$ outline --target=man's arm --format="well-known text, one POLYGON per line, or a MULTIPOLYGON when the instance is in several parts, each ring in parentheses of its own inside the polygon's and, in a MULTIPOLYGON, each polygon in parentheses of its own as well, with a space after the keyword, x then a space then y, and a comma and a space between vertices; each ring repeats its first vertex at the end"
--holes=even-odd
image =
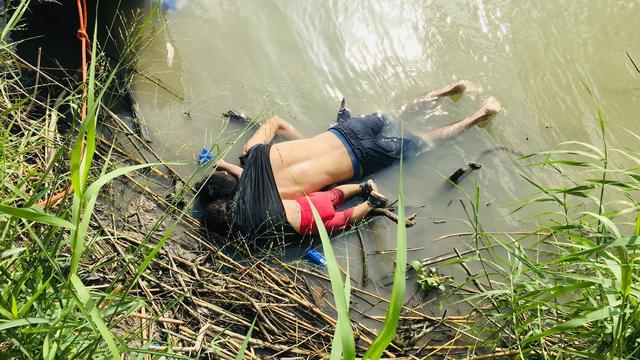
POLYGON ((273 141, 273 138, 278 135, 290 140, 304 138, 304 135, 287 122, 277 116, 273 116, 267 120, 259 127, 255 133, 244 146, 242 154, 245 155, 250 148, 257 144, 267 144, 273 141))

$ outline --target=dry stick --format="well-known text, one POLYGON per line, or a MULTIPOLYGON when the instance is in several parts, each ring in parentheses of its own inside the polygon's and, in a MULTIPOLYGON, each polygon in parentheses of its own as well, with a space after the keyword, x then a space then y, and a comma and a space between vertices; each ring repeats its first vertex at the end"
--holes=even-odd
POLYGON ((636 64, 628 52, 626 52, 626 54, 629 59, 633 65, 636 71, 640 74, 640 69, 636 64))
MULTIPOLYGON (((484 287, 476 278, 472 273, 464 261, 463 261, 459 263, 461 266, 467 274, 472 280, 472 281, 478 290, 483 293, 487 291, 484 287)), ((458 258, 462 260, 462 256, 461 255, 455 247, 453 248, 458 258)))
POLYGON ((145 141, 150 142, 152 141, 149 132, 148 128, 145 121, 136 98, 130 86, 127 86, 125 91, 131 105, 131 112, 134 123, 138 130, 140 135, 145 141))
MULTIPOLYGON (((40 70, 39 72, 41 61, 41 52, 42 48, 38 46, 38 51, 37 58, 36 67, 38 70, 36 73, 35 81, 33 90, 34 92, 34 98, 37 93, 40 77, 40 70)), ((28 114, 31 110, 32 107, 34 103, 32 100, 27 107, 24 114, 28 114)))
POLYGON ((157 79, 151 78, 151 76, 144 73, 139 70, 134 68, 133 71, 145 78, 160 88, 161 88, 169 93, 182 101, 186 101, 186 99, 170 88, 162 83, 161 80, 157 79))
MULTIPOLYGON (((100 102, 100 105, 124 130, 129 131, 124 133, 129 137, 131 135, 142 143, 146 150, 154 156, 158 161, 162 162, 161 158, 157 154, 153 149, 136 134, 115 114, 104 104, 100 102)), ((37 73, 41 75, 54 84, 67 91, 71 93, 72 91, 64 85, 60 83, 44 72, 30 64, 30 63, 23 59, 12 51, 9 51, 9 54, 16 59, 21 63, 37 73)), ((178 173, 172 169, 169 165, 165 165, 172 173, 175 176, 186 184, 182 179, 178 173)), ((132 140, 132 144, 136 145, 132 140)))
MULTIPOLYGON (((100 136, 96 136, 96 139, 103 144, 112 148, 115 152, 138 164, 146 164, 139 159, 133 157, 127 152, 123 149, 111 143, 102 137, 100 136)), ((155 174, 164 178, 168 179, 167 175, 155 167, 152 166, 147 169, 151 170, 155 174)))
POLYGON ((511 232, 483 232, 479 233, 473 232, 463 232, 444 235, 433 240, 433 242, 439 241, 450 238, 454 237, 473 236, 481 234, 486 235, 529 235, 546 236, 550 236, 551 234, 547 232, 539 232, 535 231, 531 232, 517 231, 511 232))
MULTIPOLYGON (((165 199, 157 195, 150 189, 136 180, 129 174, 126 173, 122 175, 158 202, 162 204, 167 207, 176 211, 182 211, 177 208, 165 199)), ((199 222, 188 214, 184 214, 184 219, 199 225, 199 222)), ((99 152, 96 152, 100 158, 106 161, 107 157, 99 152)))
MULTIPOLYGON (((287 346, 276 344, 272 344, 262 341, 258 339, 250 338, 249 343, 253 346, 259 348, 264 348, 273 350, 278 351, 287 351, 293 353, 304 355, 316 355, 312 352, 299 349, 291 349, 287 346)), ((218 333, 222 333, 239 340, 244 341, 245 336, 234 332, 228 329, 223 328, 215 325, 211 325, 210 328, 214 331, 218 333)))
MULTIPOLYGON (((201 349, 204 338, 209 327, 213 327, 207 322, 200 330, 197 335, 196 340, 193 346, 187 347, 182 347, 180 346, 176 347, 172 347, 171 350, 175 352, 193 352, 191 351, 197 352, 201 349)), ((157 350, 165 350, 168 348, 165 346, 159 346, 152 349, 157 350)))
MULTIPOLYGON (((149 290, 145 286, 141 279, 138 279, 138 283, 145 294, 148 300, 152 300, 153 296, 149 290)), ((102 228, 106 230, 106 227, 95 213, 91 213, 93 218, 98 224, 102 228)), ((123 260, 126 257, 122 249, 118 245, 116 241, 114 241, 113 244, 118 252, 122 256, 123 260)), ((132 264, 129 264, 128 267, 132 275, 137 274, 132 264)), ((110 230, 106 232, 111 233, 110 230)), ((116 234, 118 233, 113 233, 116 234)))
POLYGON ((278 358, 278 354, 279 355, 286 352, 295 347, 298 347, 309 340, 322 332, 326 331, 329 327, 330 326, 325 326, 305 338, 301 341, 295 344, 288 347, 288 348, 269 356, 269 358, 278 358))
POLYGON ((56 108, 59 106, 67 92, 66 90, 62 90, 56 99, 47 125, 45 127, 44 138, 51 143, 45 145, 45 153, 46 165, 49 166, 53 160, 55 151, 53 149, 54 142, 55 144, 57 123, 59 114, 56 108))
POLYGON ((363 236, 360 229, 358 227, 356 230, 360 242, 362 253, 361 251, 362 257, 362 277, 361 286, 366 287, 368 284, 370 279, 369 276, 368 261, 366 252, 364 242, 363 236))
MULTIPOLYGON (((223 278, 227 281, 241 287, 263 293, 276 298, 282 301, 286 301, 286 298, 281 297, 272 293, 266 292, 247 283, 228 277, 224 278, 224 274, 219 273, 184 259, 178 257, 174 258, 179 262, 191 267, 194 267, 203 272, 216 277, 217 278, 223 278)), ((138 245, 142 245, 142 242, 136 239, 129 237, 120 236, 120 237, 138 245)), ((166 255, 166 251, 162 248, 160 251, 161 254, 166 255)), ((153 248, 153 246, 149 244, 145 244, 143 245, 149 248, 153 248)))
POLYGON ((138 313, 131 313, 130 316, 146 320, 151 320, 155 322, 160 322, 178 325, 184 325, 185 321, 177 319, 170 318, 164 317, 156 317, 149 315, 138 313))
POLYGON ((494 246, 485 246, 480 248, 468 250, 458 254, 459 253, 454 253, 442 255, 435 257, 424 259, 421 261, 424 267, 425 266, 432 265, 458 257, 461 255, 465 255, 488 249, 494 246))
MULTIPOLYGON (((250 297, 244 294, 246 298, 250 301, 255 308, 258 315, 266 324, 273 333, 277 333, 277 330, 264 314, 261 309, 259 305, 250 297)), ((264 327, 262 321, 258 321, 257 324, 263 334, 269 342, 274 342, 270 334, 264 327)))
MULTIPOLYGON (((472 280, 477 289, 482 293, 486 292, 484 287, 476 278, 472 273, 464 261, 461 261, 460 264, 463 269, 472 280)), ((484 312, 480 311, 474 304, 467 300, 465 302, 475 309, 475 310, 490 322, 498 329, 502 326, 494 320, 485 315, 484 312)), ((490 302, 492 303, 495 309, 497 309, 498 305, 496 301, 491 297, 489 297, 490 302)), ((460 260, 463 260, 462 257, 456 248, 454 246, 454 250, 460 260)))
MULTIPOLYGON (((381 255, 397 253, 397 249, 391 249, 387 250, 375 250, 375 252, 370 254, 371 255, 381 255)), ((426 248, 422 247, 417 247, 413 248, 407 248, 407 252, 424 250, 426 248)))
MULTIPOLYGON (((373 216, 384 216, 397 224, 399 220, 397 215, 388 209, 386 208, 375 208, 369 213, 373 216)), ((405 226, 408 228, 412 227, 416 224, 415 220, 418 214, 414 213, 405 219, 405 226)))
MULTIPOLYGON (((452 339, 448 341, 444 344, 438 347, 428 354, 427 354, 425 358, 431 358, 432 355, 439 352, 444 349, 445 350, 450 350, 449 346, 456 346, 454 345, 450 345, 456 342, 455 341, 459 339, 461 335, 460 334, 456 334, 456 336, 452 339)), ((468 346, 464 346, 464 348, 468 348, 468 346)))
MULTIPOLYGON (((118 116, 110 110, 110 109, 103 105, 103 108, 111 118, 117 122, 125 131, 126 137, 132 137, 136 139, 139 143, 143 145, 144 149, 156 158, 158 162, 163 162, 159 155, 154 151, 152 147, 141 138, 118 116)), ((181 181, 193 191, 196 189, 190 185, 181 177, 179 173, 174 170, 171 166, 167 164, 163 164, 172 174, 174 176, 181 181)), ((132 144, 136 145, 132 140, 132 144)))
POLYGON ((520 351, 518 350, 513 350, 511 351, 502 351, 490 354, 481 355, 472 357, 467 357, 462 360, 473 360, 492 359, 502 357, 506 357, 520 355, 520 351))
MULTIPOLYGON (((382 302, 390 303, 388 302, 390 301, 377 295, 361 289, 356 287, 352 287, 352 293, 360 293, 371 297, 382 302)), ((429 316, 416 310, 403 305, 403 310, 420 316, 424 319, 435 321, 439 321, 440 318, 429 316)), ((446 321, 443 325, 457 331, 461 331, 466 336, 477 341, 481 341, 480 339, 455 327, 447 322, 446 321)), ((331 281, 326 276, 304 269, 298 269, 302 272, 318 277, 327 281, 331 281)))
MULTIPOLYGON (((148 326, 144 326, 146 325, 144 320, 140 318, 140 326, 142 333, 141 342, 141 346, 144 347, 147 340, 149 340, 149 333, 150 327, 148 326)), ((151 360, 151 356, 150 354, 146 354, 143 356, 143 360, 151 360)), ((141 310, 142 315, 146 315, 146 310, 144 306, 143 307, 142 305, 141 310)))
MULTIPOLYGON (((370 345, 374 342, 368 338, 368 337, 364 335, 364 332, 358 331, 360 329, 355 328, 358 333, 360 340, 364 341, 366 344, 370 345)), ((378 336, 379 334, 373 330, 364 325, 360 323, 356 323, 357 327, 361 328, 368 333, 374 335, 374 337, 378 336)), ((396 343, 391 342, 388 346, 398 351, 403 350, 395 344, 396 343)), ((332 308, 333 310, 337 312, 336 308, 328 299, 324 299, 328 306, 332 308)), ((364 316, 368 316, 363 312, 355 308, 351 309, 359 313, 364 316)), ((390 357, 393 357, 393 354, 388 351, 390 350, 384 350, 385 354, 390 357)))

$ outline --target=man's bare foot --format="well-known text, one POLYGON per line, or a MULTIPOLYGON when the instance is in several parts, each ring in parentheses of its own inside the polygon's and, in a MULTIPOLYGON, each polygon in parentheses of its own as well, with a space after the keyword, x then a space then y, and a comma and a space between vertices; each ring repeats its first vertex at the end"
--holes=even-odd
POLYGON ((443 97, 447 96, 449 97, 461 94, 467 90, 477 90, 478 86, 466 80, 462 80, 455 83, 450 84, 438 90, 432 91, 424 97, 433 100, 443 97))
POLYGON ((486 114, 490 116, 495 114, 499 112, 502 108, 501 104, 497 98, 492 96, 487 100, 483 106, 484 111, 485 110, 486 114))
POLYGON ((466 80, 460 80, 460 81, 450 84, 438 90, 431 91, 425 95, 419 96, 410 101, 403 104, 399 109, 400 116, 405 113, 411 113, 419 111, 428 104, 434 105, 435 101, 443 97, 450 97, 454 100, 456 100, 466 91, 478 91, 479 87, 475 84, 466 80))
POLYGON ((479 119, 477 123, 478 127, 485 127, 493 116, 502 110, 502 106, 500 102, 497 98, 492 96, 488 99, 479 111, 485 113, 479 119))

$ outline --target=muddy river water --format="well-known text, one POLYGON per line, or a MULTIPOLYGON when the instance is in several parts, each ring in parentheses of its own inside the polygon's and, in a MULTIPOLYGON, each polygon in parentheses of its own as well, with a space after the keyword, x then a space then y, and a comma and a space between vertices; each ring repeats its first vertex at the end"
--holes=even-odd
MULTIPOLYGON (((405 127, 421 131, 457 121, 474 112, 491 95, 499 97, 504 109, 487 127, 469 130, 460 137, 405 164, 403 180, 408 213, 418 212, 417 225, 408 231, 409 259, 423 259, 466 247, 463 239, 432 241, 443 235, 471 229, 458 199, 473 195, 476 182, 481 190, 481 219, 486 229, 525 229, 532 226, 526 212, 510 215, 519 199, 535 191, 518 174, 522 167, 507 154, 493 154, 481 159, 482 169, 462 181, 460 189, 447 189, 444 179, 484 149, 502 145, 524 153, 552 148, 562 141, 575 140, 601 144, 594 103, 582 84, 588 85, 606 112, 612 146, 637 148, 634 138, 624 130, 640 131, 640 80, 625 52, 640 61, 640 1, 631 1, 386 0, 382 1, 348 0, 246 1, 176 0, 163 10, 163 19, 153 24, 157 34, 143 53, 137 68, 148 77, 137 76, 134 87, 157 151, 167 160, 187 161, 190 165, 179 167, 185 175, 195 170, 195 158, 202 148, 218 144, 225 150, 228 142, 241 135, 242 127, 224 122, 221 112, 234 107, 253 117, 265 112, 277 113, 308 135, 323 132, 335 119, 340 99, 345 96, 352 113, 387 112, 393 114, 404 101, 462 78, 478 84, 478 92, 469 92, 456 101, 447 99, 405 121, 405 127)), ((367 253, 395 248, 395 227, 381 218, 363 228, 367 253)), ((353 233, 333 240, 343 265, 348 250, 352 272, 359 279, 360 243, 353 233)), ((369 256, 373 280, 384 284, 393 266, 394 254, 369 256)), ((398 166, 374 175, 383 192, 395 199, 398 177, 398 166)), ((237 162, 240 144, 230 147, 226 160, 237 162)))

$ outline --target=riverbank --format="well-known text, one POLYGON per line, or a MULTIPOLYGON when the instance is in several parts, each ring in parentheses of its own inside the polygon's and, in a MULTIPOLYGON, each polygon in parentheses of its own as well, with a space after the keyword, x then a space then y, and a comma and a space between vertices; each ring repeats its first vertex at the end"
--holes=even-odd
MULTIPOLYGON (((171 166, 158 165, 124 174, 105 185, 93 211, 84 214, 87 225, 77 272, 81 291, 70 277, 71 262, 77 249, 71 241, 76 228, 72 226, 74 207, 71 193, 41 210, 34 204, 67 188, 73 144, 78 140, 76 131, 61 133, 54 126, 61 107, 80 108, 79 97, 69 96, 47 102, 32 100, 28 95, 32 89, 22 89, 20 83, 4 74, 0 91, 7 95, 2 99, 3 199, 2 236, 3 308, 0 341, 6 355, 17 358, 41 352, 48 356, 108 356, 111 350, 102 345, 110 337, 121 354, 170 353, 202 358, 235 358, 251 324, 256 320, 248 348, 257 356, 286 356, 322 357, 329 354, 335 321, 327 278, 321 270, 283 262, 280 249, 255 257, 240 244, 214 244, 202 231, 198 221, 177 206, 192 199, 185 193, 173 194, 171 166)), ((162 160, 153 157, 153 150, 116 114, 106 109, 99 118, 100 130, 95 136, 96 145, 88 185, 106 181, 105 174, 118 169, 162 160)), ((392 344, 388 354, 416 351, 421 338, 413 335, 417 327, 437 327, 433 331, 451 335, 457 323, 467 321, 460 317, 436 318, 407 307, 407 322, 401 329, 413 344, 407 348, 392 344)), ((354 281, 352 291, 355 301, 371 304, 388 302, 384 297, 361 290, 354 281)), ((377 333, 364 324, 353 323, 361 352, 377 333)), ((451 347, 429 344, 422 351, 451 351, 451 347)), ((16 61, 12 54, 5 53, 5 68, 14 69, 16 61)), ((44 79, 47 72, 37 71, 44 79)))
MULTIPOLYGON (((86 97, 81 84, 74 87, 59 84, 36 64, 21 60, 4 45, 0 50, 1 175, 0 196, 0 348, 8 358, 160 358, 266 358, 329 358, 336 324, 334 302, 326 270, 301 261, 284 260, 283 249, 275 247, 256 254, 240 242, 218 242, 206 235, 191 214, 192 184, 213 169, 210 164, 187 175, 178 172, 183 163, 166 163, 128 118, 102 105, 101 91, 109 84, 111 72, 88 73, 86 97), (41 207, 35 204, 61 193, 61 200, 41 207), (52 91, 36 95, 36 84, 44 83, 52 91), (81 108, 86 99, 88 123, 82 122, 81 108), (29 86, 22 76, 38 80, 29 86)), ((459 201, 466 214, 468 228, 437 238, 428 244, 454 238, 466 238, 468 247, 415 263, 424 290, 406 296, 395 337, 383 356, 409 358, 545 358, 606 356, 612 358, 637 358, 640 326, 637 237, 640 232, 637 197, 640 157, 634 149, 615 148, 600 144, 572 143, 526 158, 539 166, 526 189, 534 194, 516 206, 534 206, 538 215, 517 231, 503 231, 483 222, 482 212, 488 207, 481 186, 459 201), (448 304, 430 314, 428 304, 436 298, 448 304), (464 271, 462 278, 449 276, 453 268, 464 271), (467 309, 466 313, 451 315, 452 307, 467 309), (428 268, 439 264, 437 272, 428 268)), ((350 279, 352 324, 358 357, 363 355, 382 327, 390 284, 379 284, 380 294, 365 290, 366 277, 355 276, 350 279)), ((606 119, 593 96, 602 141, 607 139, 606 119)), ((361 257, 379 256, 381 252, 365 253, 361 257)), ((408 281, 415 281, 414 273, 409 272, 408 281)), ((348 270, 348 258, 340 264, 348 270)), ((87 69, 97 69, 90 61, 87 69)))
MULTIPOLYGON (((94 73, 95 63, 89 63, 86 98, 80 85, 73 89, 56 81, 49 73, 2 47, 3 75, 0 83, 2 122, 2 200, 0 268, 3 274, 0 329, 0 346, 5 356, 19 358, 41 354, 46 358, 132 357, 139 354, 202 358, 236 358, 246 338, 249 346, 245 357, 328 357, 335 323, 328 281, 322 270, 283 260, 280 248, 255 256, 240 244, 216 244, 203 233, 197 220, 190 216, 190 183, 212 168, 205 166, 186 179, 172 171, 181 164, 165 164, 127 120, 102 104, 101 91, 111 82, 111 73, 94 73), (187 186, 175 194, 174 184, 181 181, 187 186), (37 79, 30 87, 22 83, 25 77, 37 79), (35 92, 45 81, 50 92, 35 92), (63 194, 59 201, 46 203, 54 194, 63 194), (83 103, 87 106, 87 120, 81 121, 83 103), (245 336, 255 321, 250 337, 245 336)), ((415 309, 405 308, 408 319, 401 328, 411 337, 412 345, 391 345, 387 355, 425 351, 434 352, 451 351, 450 346, 418 343, 421 338, 411 335, 418 326, 433 327, 435 332, 451 335, 461 318, 434 318, 415 309)), ((365 323, 353 323, 359 351, 364 351, 377 333, 365 323)), ((362 290, 353 282, 353 300, 372 305, 389 302, 382 296, 362 290)), ((98 57, 95 46, 89 61, 98 57)), ((370 318, 374 324, 383 321, 379 318, 370 318)))

